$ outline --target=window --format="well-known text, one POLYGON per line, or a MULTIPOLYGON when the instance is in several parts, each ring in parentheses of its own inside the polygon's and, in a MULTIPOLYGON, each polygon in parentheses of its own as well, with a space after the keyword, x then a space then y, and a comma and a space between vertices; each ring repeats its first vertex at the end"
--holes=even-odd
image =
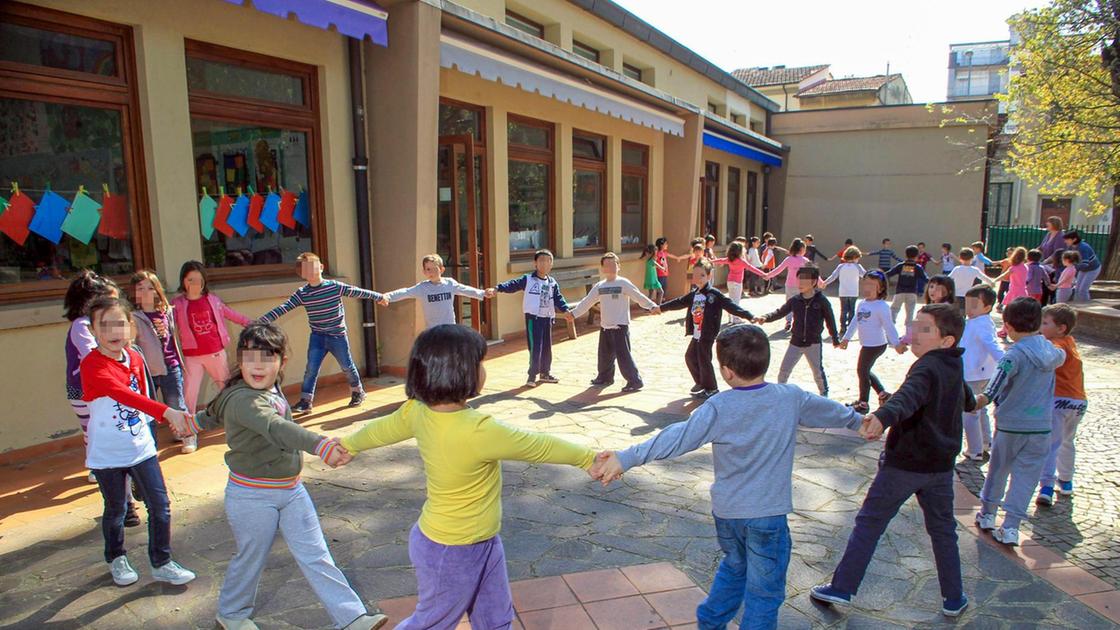
POLYGON ((716 103, 709 101, 708 104, 708 112, 719 115, 719 107, 716 103))
POLYGON ((7 76, 0 104, 0 175, 9 204, 0 221, 6 235, 0 237, 0 303, 57 297, 64 293, 67 279, 80 269, 89 268, 123 282, 138 268, 153 266, 135 79, 132 32, 129 27, 16 3, 0 3, 0 71, 7 76), (81 214, 88 219, 80 222, 68 208, 83 187, 92 201, 102 205, 81 214), (43 210, 53 204, 39 205, 45 200, 58 204, 50 214, 43 210), (19 196, 8 190, 10 181, 18 184, 19 196))
POLYGON ((760 134, 764 134, 764 123, 759 120, 751 120, 749 126, 750 130, 760 134))
POLYGON ((505 21, 507 25, 527 34, 543 39, 544 37, 544 25, 511 11, 506 11, 505 21))
POLYGON ((737 125, 744 126, 745 118, 742 114, 732 113, 730 117, 731 122, 737 125))
POLYGON ((206 194, 219 203, 211 234, 201 234, 204 264, 219 278, 242 278, 289 274, 298 254, 314 250, 327 263, 321 182, 316 67, 188 40, 186 44, 189 105, 197 199, 206 194), (281 199, 286 210, 276 216, 274 204, 281 199))
POLYGON ((730 243, 739 235, 740 203, 740 187, 741 173, 740 169, 733 167, 728 167, 728 181, 725 242, 730 243))
POLYGON ((758 235, 758 230, 756 214, 757 198, 757 174, 752 171, 748 171, 747 176, 746 209, 744 234, 748 239, 753 235, 758 235))
POLYGON ((604 151, 606 138, 601 136, 578 131, 573 133, 573 249, 578 250, 604 250, 603 240, 605 232, 605 195, 606 163, 604 151))
POLYGON ((1012 221, 1012 200, 1013 182, 991 182, 988 187, 988 212, 987 225, 1010 225, 1012 221))
POLYGON ((716 234, 717 226, 717 216, 719 201, 719 187, 720 165, 714 162, 705 162, 705 174, 702 181, 703 191, 703 211, 701 216, 700 235, 716 234))
POLYGON ((596 63, 600 63, 600 51, 592 46, 583 43, 573 39, 572 49, 573 53, 590 61, 596 63))
POLYGON ((639 249, 644 246, 647 231, 646 224, 648 209, 648 162, 649 150, 646 146, 634 143, 622 142, 622 203, 621 244, 623 249, 639 249))
POLYGON ((623 63, 622 68, 622 75, 639 82, 643 80, 643 76, 642 69, 628 63, 623 63))
POLYGON ((483 125, 484 114, 482 108, 449 101, 441 99, 439 108, 438 121, 438 132, 440 136, 461 135, 467 135, 471 136, 475 144, 485 144, 485 139, 483 125))
POLYGON ((510 115, 507 124, 509 143, 508 177, 509 241, 511 255, 531 255, 534 250, 552 247, 554 217, 553 186, 554 157, 553 126, 545 122, 510 115))

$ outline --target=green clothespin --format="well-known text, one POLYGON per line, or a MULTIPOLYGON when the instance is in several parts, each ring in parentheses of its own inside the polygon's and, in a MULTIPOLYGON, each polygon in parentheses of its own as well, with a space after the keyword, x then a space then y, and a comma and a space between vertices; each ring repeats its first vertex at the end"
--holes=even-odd
POLYGON ((102 185, 103 189, 103 198, 107 198, 111 196, 109 189, 109 187, 107 183, 103 183, 102 185))
POLYGON ((239 197, 243 195, 243 190, 241 186, 237 186, 236 190, 237 192, 237 196, 239 196, 239 197))
POLYGON ((207 188, 208 187, 204 186, 202 188, 202 196, 205 197, 207 196, 207 188))
POLYGON ((15 196, 17 196, 20 194, 19 185, 17 181, 12 181, 11 184, 11 190, 13 194, 13 198, 15 196))
POLYGON ((219 195, 221 196, 225 196, 225 193, 224 186, 219 185, 218 189, 219 191, 219 195))
POLYGON ((85 195, 87 194, 86 189, 84 185, 79 185, 79 188, 77 192, 78 195, 85 195))
POLYGON ((248 187, 248 192, 250 196, 256 194, 253 186, 251 185, 249 186, 248 187))

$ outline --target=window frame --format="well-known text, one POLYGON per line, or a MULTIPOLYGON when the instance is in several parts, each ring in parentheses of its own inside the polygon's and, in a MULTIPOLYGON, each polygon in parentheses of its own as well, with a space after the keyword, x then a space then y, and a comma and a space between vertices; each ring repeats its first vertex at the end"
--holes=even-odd
MULTIPOLYGON (((320 257, 325 270, 331 271, 328 239, 326 235, 324 177, 321 122, 318 87, 318 70, 315 66, 185 38, 184 43, 184 58, 193 57, 265 71, 298 75, 304 83, 304 106, 296 106, 246 97, 241 98, 199 90, 188 92, 189 117, 224 123, 256 125, 306 133, 308 138, 308 185, 311 190, 311 250, 320 257)), ((287 263, 224 267, 207 267, 207 273, 213 282, 239 281, 262 278, 279 278, 292 276, 292 265, 287 263)))
POLYGON ((745 199, 746 203, 744 217, 744 234, 748 239, 752 236, 759 236, 756 226, 758 215, 758 172, 751 170, 747 170, 745 190, 745 199))
POLYGON ((622 74, 628 78, 641 82, 644 82, 644 70, 636 65, 626 62, 622 62, 622 74), (632 76, 636 74, 638 76, 632 76))
POLYGON ((592 46, 573 38, 572 43, 572 52, 578 56, 586 60, 597 64, 601 64, 601 58, 602 54, 600 50, 592 46), (582 49, 583 53, 593 53, 593 55, 585 54, 581 54, 580 49, 582 49))
POLYGON ((573 252, 576 254, 607 251, 607 235, 608 223, 607 218, 608 196, 608 163, 606 154, 608 147, 608 138, 603 135, 577 129, 572 130, 573 147, 577 136, 601 142, 603 149, 603 157, 597 160, 573 154, 572 164, 573 180, 573 201, 577 170, 596 172, 600 177, 601 182, 599 215, 600 231, 599 245, 594 246, 574 247, 574 224, 575 212, 573 203, 573 252))
MULTIPOLYGON (((547 131, 548 149, 513 143, 507 136, 507 162, 516 161, 546 165, 549 169, 549 184, 546 198, 548 202, 546 225, 548 229, 548 241, 546 247, 551 251, 556 252, 557 205, 555 196, 556 188, 556 129, 553 123, 511 113, 506 116, 507 131, 509 123, 514 123, 541 128, 547 131)), ((509 249, 510 260, 532 258, 535 251, 529 250, 516 250, 509 249)), ((507 222, 509 210, 507 198, 507 222)))
POLYGON ((520 32, 543 40, 545 37, 545 28, 543 24, 514 11, 506 9, 503 23, 508 26, 520 32), (509 23, 511 18, 515 21, 532 28, 535 32, 531 32, 518 26, 509 23))
MULTIPOLYGON (((638 143, 622 140, 622 151, 625 152, 627 148, 640 150, 643 154, 642 165, 628 165, 620 153, 621 173, 623 179, 628 176, 641 178, 642 182, 641 231, 638 242, 634 244, 621 244, 621 250, 641 250, 649 239, 648 235, 649 219, 649 168, 650 146, 638 143)), ((620 241, 623 234, 619 233, 620 241)))
POLYGON ((735 221, 734 231, 725 234, 724 244, 730 244, 735 238, 741 224, 742 190, 742 169, 729 165, 727 168, 727 194, 726 215, 724 218, 724 229, 731 227, 730 220, 733 216, 735 221), (734 197, 736 207, 731 208, 731 202, 734 197))
MULTIPOLYGON (((155 262, 145 164, 144 145, 138 91, 133 30, 129 26, 16 2, 0 3, 0 19, 22 26, 114 42, 119 73, 114 77, 0 60, 0 80, 6 81, 3 95, 7 98, 117 110, 121 116, 122 156, 125 164, 130 204, 130 240, 134 270, 154 268, 155 262)), ((0 284, 0 305, 59 298, 64 295, 69 283, 68 279, 0 284)), ((113 276, 114 281, 123 286, 130 279, 125 276, 113 276)))
POLYGON ((719 223, 719 187, 722 165, 716 161, 706 160, 704 164, 704 174, 701 179, 702 187, 702 202, 700 216, 700 232, 699 236, 703 237, 709 234, 718 235, 719 223), (713 225, 707 223, 708 216, 707 205, 709 190, 713 193, 713 206, 711 210, 713 225), (713 179, 708 176, 709 166, 715 166, 716 177, 713 179))

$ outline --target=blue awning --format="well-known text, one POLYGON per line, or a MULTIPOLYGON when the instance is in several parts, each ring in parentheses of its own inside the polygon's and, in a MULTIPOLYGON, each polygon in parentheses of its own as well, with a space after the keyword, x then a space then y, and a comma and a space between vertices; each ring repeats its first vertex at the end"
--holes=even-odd
POLYGON ((710 131, 704 130, 703 135, 703 145, 715 149, 757 161, 764 164, 775 166, 782 166, 782 156, 753 147, 723 135, 710 131))
MULTIPOLYGON (((326 30, 332 26, 341 34, 360 40, 369 36, 374 43, 383 46, 388 46, 387 25, 388 12, 370 0, 252 0, 252 6, 260 11, 286 19, 293 14, 300 23, 326 30)), ((247 4, 246 0, 225 0, 239 6, 247 4)))

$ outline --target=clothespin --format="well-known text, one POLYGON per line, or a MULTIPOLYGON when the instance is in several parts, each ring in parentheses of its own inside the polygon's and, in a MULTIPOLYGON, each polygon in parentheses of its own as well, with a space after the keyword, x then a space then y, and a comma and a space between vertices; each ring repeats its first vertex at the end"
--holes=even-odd
POLYGON ((225 192, 224 187, 225 186, 219 185, 218 189, 219 191, 219 195, 221 196, 225 196, 225 192))
POLYGON ((202 188, 202 195, 203 197, 207 196, 207 188, 208 187, 204 186, 202 188))
POLYGON ((11 190, 13 194, 13 196, 17 196, 20 194, 19 185, 17 181, 12 181, 11 184, 11 190))
POLYGON ((237 186, 236 190, 237 192, 237 196, 242 196, 243 194, 243 190, 241 186, 237 186))
POLYGON ((107 197, 111 196, 109 189, 109 187, 107 183, 103 183, 102 185, 103 189, 103 197, 107 197))
POLYGON ((250 196, 256 194, 253 186, 251 185, 249 186, 248 187, 248 192, 250 196))
POLYGON ((79 185, 79 188, 77 192, 78 195, 85 195, 87 194, 86 189, 84 185, 79 185))

